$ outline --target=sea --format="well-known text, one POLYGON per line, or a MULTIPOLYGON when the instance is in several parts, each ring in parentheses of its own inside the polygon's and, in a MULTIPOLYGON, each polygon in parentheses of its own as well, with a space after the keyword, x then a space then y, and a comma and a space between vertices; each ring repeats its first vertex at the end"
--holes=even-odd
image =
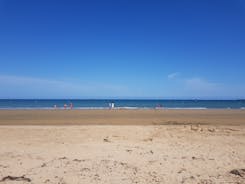
POLYGON ((64 109, 64 105, 66 104, 69 110, 71 103, 74 109, 110 109, 109 103, 114 103, 115 109, 156 109, 154 108, 161 109, 245 109, 245 100, 189 100, 153 99, 155 100, 147 99, 0 99, 0 109, 64 109))

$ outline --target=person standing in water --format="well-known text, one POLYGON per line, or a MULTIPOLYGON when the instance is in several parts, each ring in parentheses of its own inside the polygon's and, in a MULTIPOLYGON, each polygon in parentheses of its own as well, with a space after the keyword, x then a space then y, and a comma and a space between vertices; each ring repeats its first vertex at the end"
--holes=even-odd
POLYGON ((70 103, 70 108, 72 111, 73 107, 73 103, 70 103))
POLYGON ((67 104, 64 104, 64 109, 66 109, 67 108, 67 104))
POLYGON ((109 105, 109 109, 114 109, 115 105, 115 103, 114 102, 110 102, 109 105))
POLYGON ((115 105, 113 101, 111 104, 111 109, 114 109, 115 105))

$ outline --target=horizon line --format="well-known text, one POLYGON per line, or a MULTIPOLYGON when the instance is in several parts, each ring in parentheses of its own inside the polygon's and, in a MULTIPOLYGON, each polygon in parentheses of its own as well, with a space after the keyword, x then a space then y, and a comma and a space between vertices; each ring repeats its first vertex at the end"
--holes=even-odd
POLYGON ((125 98, 109 97, 111 98, 107 97, 109 98, 0 98, 0 100, 245 100, 245 98, 211 98, 199 97, 201 98, 192 97, 174 98, 175 97, 169 98, 168 97, 164 98, 148 97, 147 98, 135 97, 136 98, 130 97, 125 98))

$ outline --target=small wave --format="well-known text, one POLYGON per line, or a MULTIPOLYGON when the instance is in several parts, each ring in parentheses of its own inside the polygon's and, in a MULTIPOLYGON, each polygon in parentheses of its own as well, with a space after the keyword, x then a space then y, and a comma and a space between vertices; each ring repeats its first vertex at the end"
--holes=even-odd
POLYGON ((180 109, 178 110, 184 109, 197 110, 204 110, 209 108, 203 107, 169 107, 171 108, 167 107, 163 109, 178 109, 176 110, 180 109))
MULTIPOLYGON (((75 107, 72 109, 85 110, 100 110, 109 109, 109 107, 75 107)), ((69 109, 69 108, 68 107, 68 109, 69 109)))
POLYGON ((44 109, 51 110, 55 108, 52 107, 0 107, 0 110, 46 110, 44 109))
POLYGON ((114 109, 129 109, 127 110, 133 109, 131 110, 138 109, 153 109, 149 107, 117 107, 114 109))

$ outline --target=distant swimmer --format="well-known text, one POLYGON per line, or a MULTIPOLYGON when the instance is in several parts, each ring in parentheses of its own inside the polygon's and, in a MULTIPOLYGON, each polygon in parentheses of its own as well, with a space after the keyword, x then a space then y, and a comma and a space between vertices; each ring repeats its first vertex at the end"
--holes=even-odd
POLYGON ((64 109, 67 109, 67 104, 64 104, 64 109))
POLYGON ((158 109, 162 109, 163 107, 163 105, 161 104, 157 104, 155 108, 158 109))

